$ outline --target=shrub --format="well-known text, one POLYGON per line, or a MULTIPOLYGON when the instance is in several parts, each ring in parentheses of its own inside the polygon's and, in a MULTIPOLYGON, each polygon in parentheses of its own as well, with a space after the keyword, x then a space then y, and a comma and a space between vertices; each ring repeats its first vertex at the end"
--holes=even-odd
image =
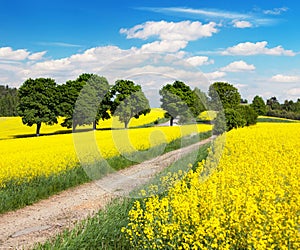
POLYGON ((229 131, 234 128, 243 127, 245 126, 247 122, 246 121, 240 113, 236 110, 228 108, 229 109, 225 109, 226 127, 226 131, 229 131))
POLYGON ((257 119, 258 115, 256 112, 251 106, 247 105, 239 105, 236 110, 238 111, 246 122, 246 126, 253 125, 257 123, 257 119))

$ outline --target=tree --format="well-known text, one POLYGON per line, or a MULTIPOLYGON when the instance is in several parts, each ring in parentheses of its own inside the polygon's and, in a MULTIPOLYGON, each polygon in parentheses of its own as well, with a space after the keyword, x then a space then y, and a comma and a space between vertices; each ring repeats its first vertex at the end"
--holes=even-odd
POLYGON ((206 110, 207 110, 208 100, 208 99, 207 95, 198 88, 196 87, 193 91, 193 93, 195 97, 192 110, 193 110, 194 115, 197 116, 202 112, 206 110))
POLYGON ((269 110, 281 110, 281 107, 279 102, 275 96, 273 97, 272 97, 269 99, 268 99, 266 104, 269 110))
POLYGON ((229 108, 228 108, 223 111, 225 111, 226 127, 226 131, 229 131, 234 128, 243 127, 246 125, 246 121, 239 112, 233 109, 229 108))
POLYGON ((266 115, 267 110, 266 105, 263 99, 262 98, 262 97, 256 95, 253 99, 252 102, 251 107, 255 110, 258 115, 266 115))
POLYGON ((39 136, 40 130, 42 123, 45 123, 49 125, 52 125, 58 122, 57 119, 58 113, 57 104, 57 93, 56 84, 54 80, 49 78, 42 78, 32 79, 30 78, 24 82, 18 91, 19 103, 17 109, 18 109, 18 113, 22 118, 22 122, 28 126, 37 125, 36 130, 36 135, 39 136))
POLYGON ((240 103, 241 104, 248 104, 248 100, 246 99, 241 98, 240 103))
POLYGON ((210 85, 208 94, 209 94, 210 99, 212 108, 216 110, 220 110, 221 109, 220 105, 221 103, 224 109, 229 108, 234 108, 239 104, 241 100, 241 96, 237 89, 232 85, 228 83, 224 82, 216 82, 211 85, 210 85))
POLYGON ((59 107, 60 115, 64 117, 64 122, 63 120, 62 126, 75 129, 79 125, 84 125, 93 124, 93 128, 95 129, 99 119, 106 119, 110 118, 108 111, 110 107, 108 102, 110 98, 106 98, 109 96, 109 85, 107 80, 105 77, 101 77, 95 74, 84 73, 79 76, 75 81, 67 81, 66 84, 59 86, 60 103, 59 107))
POLYGON ((111 96, 113 100, 111 111, 113 115, 119 116, 119 120, 125 124, 125 128, 127 128, 129 123, 130 119, 134 117, 137 118, 141 115, 145 115, 150 112, 150 107, 149 102, 142 91, 141 86, 137 85, 133 82, 129 80, 118 80, 115 84, 111 89, 111 96))
POLYGON ((242 117, 246 122, 246 124, 244 125, 248 126, 253 125, 257 123, 257 119, 258 115, 254 109, 249 105, 240 105, 238 106, 237 106, 236 110, 240 113, 242 117))
POLYGON ((59 95, 58 99, 60 100, 59 108, 60 116, 64 117, 64 121, 61 124, 61 126, 69 128, 72 128, 73 122, 73 112, 75 108, 75 104, 81 90, 85 84, 86 82, 80 79, 80 77, 75 80, 70 80, 65 83, 67 84, 59 85, 58 88, 59 95))
POLYGON ((106 78, 105 77, 101 77, 95 74, 83 74, 87 77, 83 80, 86 82, 81 90, 79 95, 76 101, 75 109, 73 113, 73 126, 74 130, 77 125, 88 125, 93 123, 93 129, 96 129, 96 125, 99 119, 106 119, 110 118, 108 111, 110 108, 109 96, 110 98, 109 87, 110 87, 106 78))
POLYGON ((285 100, 283 104, 281 105, 283 110, 285 110, 291 112, 296 112, 297 110, 296 103, 295 103, 291 100, 285 100))
POLYGON ((170 117, 170 126, 172 126, 173 122, 176 117, 180 116, 181 120, 184 121, 188 119, 193 115, 198 115, 201 111, 202 107, 200 107, 200 96, 196 96, 196 92, 200 93, 196 90, 194 93, 190 88, 190 87, 183 83, 184 82, 176 81, 172 84, 168 84, 164 86, 159 92, 161 96, 161 102, 162 102, 161 106, 166 112, 166 117, 170 117))

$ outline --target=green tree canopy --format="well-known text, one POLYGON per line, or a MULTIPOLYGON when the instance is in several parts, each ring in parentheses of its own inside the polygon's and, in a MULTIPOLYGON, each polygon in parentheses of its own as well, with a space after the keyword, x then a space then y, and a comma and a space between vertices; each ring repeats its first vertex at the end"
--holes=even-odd
POLYGON ((253 125, 257 123, 257 119, 258 115, 256 111, 249 105, 238 105, 236 109, 241 115, 246 122, 246 124, 244 125, 248 126, 253 125))
POLYGON ((197 93, 201 94, 197 89, 194 93, 189 86, 184 83, 180 81, 176 81, 172 84, 168 84, 164 86, 159 92, 161 96, 161 102, 162 102, 161 106, 166 112, 167 117, 170 117, 170 124, 172 127, 173 122, 176 117, 180 116, 181 120, 186 120, 200 113, 203 107, 199 105, 201 101, 199 96, 197 96, 197 93))
POLYGON ((79 76, 76 80, 72 80, 68 81, 64 84, 59 86, 59 92, 60 106, 59 104, 60 115, 64 117, 64 122, 63 120, 62 126, 75 129, 79 125, 85 125, 94 123, 94 129, 96 126, 96 124, 100 118, 104 119, 108 119, 110 116, 108 112, 110 106, 109 99, 109 85, 107 80, 105 77, 101 77, 95 74, 84 73, 79 76))
POLYGON ((109 96, 110 98, 109 87, 110 87, 106 78, 93 74, 91 74, 86 80, 85 84, 81 90, 79 95, 76 101, 75 109, 73 113, 73 129, 78 125, 88 125, 93 123, 93 128, 96 129, 96 125, 99 119, 106 119, 110 118, 108 111, 110 108, 109 96))
POLYGON ((59 95, 58 99, 60 100, 59 108, 60 114, 60 116, 64 117, 64 121, 61 124, 61 126, 69 128, 72 128, 73 122, 73 112, 75 108, 75 104, 81 90, 86 83, 80 76, 75 80, 70 80, 65 83, 66 84, 60 85, 58 87, 59 95))
POLYGON ((207 95, 198 88, 196 87, 193 91, 193 93, 195 97, 193 107, 192 109, 195 116, 197 116, 202 112, 206 110, 207 110, 208 104, 208 99, 207 95))
POLYGON ((209 94, 210 99, 211 103, 211 107, 216 110, 221 110, 222 108, 220 106, 221 103, 224 109, 229 108, 234 108, 238 105, 239 105, 241 100, 241 96, 237 89, 232 85, 228 83, 224 82, 216 82, 211 85, 210 85, 208 94, 209 94))
POLYGON ((267 110, 266 105, 264 101, 261 96, 256 95, 253 99, 251 105, 251 107, 255 110, 258 115, 266 115, 267 110))
POLYGON ((118 80, 115 84, 111 89, 111 96, 113 101, 111 111, 113 115, 119 116, 119 120, 125 124, 125 128, 127 128, 129 122, 132 117, 138 118, 141 115, 145 115, 150 112, 150 107, 148 99, 145 96, 142 90, 140 85, 137 85, 133 82, 129 80, 118 80))
POLYGON ((236 110, 229 108, 228 108, 224 110, 226 121, 226 131, 228 131, 234 128, 243 127, 246 125, 246 121, 243 117, 241 113, 240 113, 236 110))
POLYGON ((19 103, 17 109, 18 109, 18 113, 22 118, 22 122, 28 126, 37 125, 36 132, 37 137, 40 132, 41 124, 45 123, 49 125, 52 125, 58 122, 57 119, 58 114, 57 103, 58 105, 56 84, 54 80, 49 78, 42 78, 32 79, 30 78, 24 82, 18 91, 19 103))
POLYGON ((281 106, 279 102, 275 96, 270 98, 267 101, 266 106, 267 104, 267 109, 270 110, 281 110, 281 106))

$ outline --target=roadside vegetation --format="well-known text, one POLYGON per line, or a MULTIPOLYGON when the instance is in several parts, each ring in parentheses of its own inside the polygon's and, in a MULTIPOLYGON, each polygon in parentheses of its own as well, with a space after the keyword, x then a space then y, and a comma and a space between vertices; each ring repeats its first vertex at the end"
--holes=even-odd
POLYGON ((4 114, 21 116, 12 118, 0 117, 1 125, 5 126, 0 135, 0 143, 2 159, 0 163, 0 213, 20 208, 74 186, 103 177, 108 174, 173 150, 196 143, 213 135, 219 135, 211 146, 205 145, 165 169, 146 185, 133 192, 141 197, 134 199, 124 198, 115 200, 93 217, 80 222, 71 230, 67 230, 43 244, 36 245, 36 249, 299 249, 300 209, 299 162, 300 123, 290 119, 300 119, 300 99, 295 102, 286 100, 282 105, 274 96, 265 101, 259 96, 255 96, 250 104, 243 99, 237 88, 227 82, 216 82, 211 85, 207 94, 180 81, 165 85, 159 90, 161 109, 152 109, 140 85, 129 80, 121 79, 110 85, 105 77, 86 73, 61 85, 57 85, 54 79, 45 78, 27 79, 18 90, 0 87, 0 111, 4 114), (34 129, 26 130, 21 123, 34 129), (9 99, 10 106, 3 105, 9 99), (159 126, 168 122, 170 126, 159 126))

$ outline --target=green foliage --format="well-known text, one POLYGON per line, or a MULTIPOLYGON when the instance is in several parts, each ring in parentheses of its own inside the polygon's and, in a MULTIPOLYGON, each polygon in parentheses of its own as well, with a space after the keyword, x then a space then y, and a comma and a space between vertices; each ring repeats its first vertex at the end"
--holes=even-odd
POLYGON ((218 135, 224 133, 226 130, 226 120, 225 115, 223 111, 219 111, 215 119, 214 118, 213 134, 218 135))
POLYGON ((64 117, 64 120, 61 124, 61 126, 69 128, 72 128, 73 124, 73 114, 75 107, 76 102, 80 93, 80 92, 88 79, 91 75, 92 74, 82 74, 75 80, 70 80, 66 82, 67 83, 59 86, 58 87, 59 93, 58 97, 59 101, 59 115, 63 117, 64 117))
POLYGON ((228 83, 224 82, 216 82, 211 85, 210 84, 208 95, 209 93, 210 98, 211 106, 214 110, 221 110, 220 103, 220 101, 224 109, 231 108, 235 108, 238 104, 239 106, 241 98, 240 94, 237 89, 232 85, 228 83))
POLYGON ((277 117, 289 119, 300 120, 300 99, 298 98, 297 102, 293 102, 291 99, 290 101, 286 100, 285 101, 283 104, 280 104, 276 97, 271 97, 271 98, 267 100, 267 116, 277 117))
POLYGON ((258 115, 254 109, 249 105, 240 105, 235 109, 241 114, 242 118, 246 121, 246 126, 248 126, 253 125, 257 123, 257 119, 258 115))
POLYGON ((17 209, 32 204, 37 201, 41 199, 47 198, 52 195, 71 187, 76 186, 85 182, 89 181, 89 179, 85 172, 83 168, 78 166, 67 170, 59 174, 53 175, 47 177, 43 176, 38 177, 33 179, 29 182, 20 182, 20 180, 12 180, 6 184, 6 188, 0 188, 0 214, 8 211, 17 209))
POLYGON ((129 123, 130 119, 134 117, 137 118, 141 115, 145 115, 150 112, 150 107, 149 102, 143 93, 140 85, 135 85, 134 82, 127 80, 118 80, 115 84, 111 89, 111 95, 113 99, 112 107, 111 111, 113 115, 119 116, 119 120, 125 124, 125 128, 127 128, 129 123))
POLYGON ((7 86, 4 86, 0 85, 0 116, 7 116, 5 117, 12 116, 17 116, 17 106, 18 102, 17 89, 15 88, 11 88, 7 86))
POLYGON ((281 104, 281 109, 286 111, 289 112, 299 113, 300 115, 300 99, 298 99, 297 102, 293 102, 292 100, 288 101, 289 100, 285 100, 283 104, 281 104))
POLYGON ((226 131, 230 131, 231 129, 236 128, 253 125, 257 123, 257 118, 258 116, 254 109, 248 105, 240 105, 233 109, 225 109, 224 112, 220 111, 219 111, 215 120, 214 119, 214 124, 213 133, 216 134, 221 134, 226 131))
POLYGON ((64 117, 64 121, 61 124, 61 126, 69 128, 72 128, 73 116, 73 112, 75 108, 75 104, 81 90, 85 84, 86 82, 82 80, 83 79, 79 76, 76 80, 70 80, 65 83, 67 84, 59 85, 58 87, 59 111, 59 115, 63 117, 64 117))
POLYGON ((284 118, 289 119, 296 120, 300 120, 300 112, 294 112, 283 110, 270 110, 267 112, 267 116, 276 117, 284 118))
POLYGON ((196 87, 193 91, 193 93, 195 97, 192 109, 193 114, 196 116, 197 116, 202 112, 206 110, 207 110, 208 104, 208 99, 207 95, 198 88, 196 87))
POLYGON ((109 86, 108 82, 106 78, 95 75, 89 75, 89 77, 85 84, 81 90, 79 95, 76 101, 75 108, 73 112, 73 128, 76 128, 77 125, 81 126, 90 124, 94 123, 94 129, 95 125, 100 118, 105 119, 110 118, 108 111, 110 108, 108 101, 107 96, 109 96, 109 86))
POLYGON ((201 112, 200 101, 201 103, 200 97, 201 93, 197 89, 194 93, 190 88, 190 87, 183 83, 184 82, 176 81, 172 84, 168 84, 164 86, 159 92, 161 96, 161 103, 162 101, 161 107, 167 112, 165 117, 170 117, 170 125, 173 126, 173 121, 176 117, 180 116, 180 121, 183 122, 187 121, 192 118, 192 116, 198 113, 197 116, 201 112), (200 95, 198 96, 196 95, 196 91, 200 95))
POLYGON ((256 112, 259 115, 266 115, 267 109, 266 105, 263 99, 262 98, 262 97, 256 95, 253 100, 251 106, 256 112))
POLYGON ((246 121, 240 113, 236 110, 228 108, 229 109, 225 109, 226 127, 226 131, 229 131, 234 128, 243 127, 246 125, 246 121))
POLYGON ((58 100, 57 99, 57 93, 56 84, 54 80, 49 78, 38 78, 34 80, 30 78, 24 82, 18 91, 19 102, 18 107, 18 113, 22 118, 22 122, 28 126, 37 125, 37 129, 36 133, 38 136, 42 122, 49 125, 52 125, 58 122, 57 119, 58 112, 57 107, 58 100))
POLYGON ((66 117, 61 125, 64 127, 71 128, 75 129, 77 125, 86 125, 94 123, 94 127, 100 118, 105 119, 111 118, 108 112, 110 108, 109 85, 107 80, 105 77, 101 77, 95 74, 90 74, 84 73, 79 76, 76 80, 72 81, 71 80, 62 85, 58 86, 59 91, 59 95, 60 105, 59 103, 60 116, 66 117))
POLYGON ((280 110, 281 108, 280 104, 276 97, 274 96, 267 100, 267 105, 266 103, 268 110, 280 110))

